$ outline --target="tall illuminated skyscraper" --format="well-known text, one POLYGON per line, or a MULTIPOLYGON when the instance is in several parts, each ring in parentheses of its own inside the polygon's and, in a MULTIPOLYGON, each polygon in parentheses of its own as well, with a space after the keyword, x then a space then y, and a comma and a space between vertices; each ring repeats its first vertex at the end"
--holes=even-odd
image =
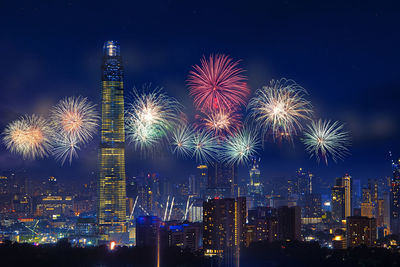
POLYGON ((100 175, 98 183, 98 207, 97 214, 100 233, 109 235, 126 232, 125 222, 126 220, 126 199, 125 154, 124 110, 123 71, 119 45, 114 41, 107 41, 104 45, 103 50, 102 83, 101 141, 99 155, 100 175))

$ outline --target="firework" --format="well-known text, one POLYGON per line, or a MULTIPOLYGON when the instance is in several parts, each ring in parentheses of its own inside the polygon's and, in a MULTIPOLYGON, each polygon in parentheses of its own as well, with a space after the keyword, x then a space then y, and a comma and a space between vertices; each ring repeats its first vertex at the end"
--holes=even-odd
POLYGON ((312 113, 311 103, 304 98, 307 91, 292 80, 281 79, 276 81, 272 80, 269 86, 265 86, 257 90, 255 97, 250 100, 248 107, 250 111, 250 115, 254 120, 262 131, 262 135, 265 136, 270 132, 272 132, 273 138, 284 138, 291 139, 293 135, 296 135, 302 128, 301 122, 304 120, 309 120, 312 113))
POLYGON ((186 125, 182 125, 178 127, 172 132, 172 139, 171 143, 172 147, 172 152, 180 156, 185 157, 192 155, 193 151, 192 142, 193 136, 193 132, 191 128, 186 125))
POLYGON ((61 162, 62 166, 68 158, 69 163, 71 164, 74 157, 78 157, 77 150, 81 149, 78 145, 78 141, 75 136, 70 136, 62 134, 56 133, 53 137, 53 146, 52 153, 55 158, 61 162))
POLYGON ((149 89, 144 88, 143 92, 139 92, 135 89, 133 93, 133 100, 126 113, 125 120, 128 139, 135 144, 135 147, 143 151, 154 148, 154 146, 160 143, 175 126, 179 122, 180 105, 176 100, 163 93, 161 88, 157 88, 148 92, 144 92, 149 89))
POLYGON ((197 128, 203 128, 208 131, 214 133, 215 136, 223 137, 227 135, 231 135, 238 131, 242 127, 242 122, 240 121, 241 117, 238 113, 222 110, 218 110, 207 114, 203 113, 203 116, 197 116, 200 123, 197 126, 197 128))
POLYGON ((204 57, 201 60, 201 66, 197 65, 194 66, 194 70, 190 71, 188 78, 188 84, 190 91, 190 95, 194 97, 194 103, 196 108, 201 111, 206 112, 219 109, 220 110, 234 110, 241 105, 245 105, 248 96, 250 92, 246 82, 247 78, 242 74, 244 70, 238 67, 239 61, 234 62, 232 59, 224 55, 210 55, 209 60, 204 57))
POLYGON ((99 118, 94 105, 85 98, 79 97, 70 97, 62 99, 51 111, 51 118, 57 133, 64 135, 66 139, 84 143, 90 141, 96 132, 98 124, 98 118, 99 118))
POLYGON ((51 143, 52 129, 47 121, 40 116, 34 115, 30 116, 26 115, 25 116, 7 125, 7 126, 3 133, 3 140, 8 150, 14 153, 22 155, 24 159, 30 158, 28 159, 42 158, 47 156, 52 147, 51 143))
POLYGON ((339 159, 343 159, 344 156, 348 154, 348 149, 347 147, 351 144, 350 139, 350 133, 344 130, 344 125, 336 121, 332 123, 329 121, 324 120, 323 122, 321 119, 317 121, 314 121, 305 129, 303 141, 306 147, 306 151, 310 153, 310 157, 315 156, 318 162, 319 162, 321 158, 328 164, 328 157, 331 157, 335 162, 339 159))
POLYGON ((212 135, 212 133, 204 131, 199 131, 194 134, 192 141, 193 151, 193 155, 199 163, 201 163, 205 164, 210 163, 216 158, 218 150, 219 150, 217 138, 212 135))
POLYGON ((227 138, 223 145, 222 149, 221 160, 225 162, 230 165, 239 164, 243 164, 247 163, 252 156, 254 156, 257 150, 260 146, 260 142, 258 137, 258 133, 256 130, 245 128, 238 132, 234 135, 227 138))

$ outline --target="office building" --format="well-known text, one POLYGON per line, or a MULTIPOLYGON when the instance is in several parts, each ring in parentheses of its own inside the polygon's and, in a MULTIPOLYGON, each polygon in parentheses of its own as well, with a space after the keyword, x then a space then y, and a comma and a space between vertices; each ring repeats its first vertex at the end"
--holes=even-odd
POLYGON ((207 194, 207 198, 213 198, 217 197, 222 198, 233 198, 237 196, 237 192, 238 186, 237 182, 238 180, 238 169, 237 165, 230 166, 217 162, 212 165, 208 166, 208 171, 207 194))
POLYGON ((338 185, 331 187, 331 205, 332 219, 336 222, 341 222, 344 218, 345 220, 345 190, 344 186, 336 186, 338 185))
POLYGON ((124 101, 123 78, 123 71, 122 62, 120 54, 120 47, 115 41, 108 41, 104 44, 103 51, 102 80, 101 130, 101 138, 99 158, 100 162, 100 175, 98 183, 98 209, 97 213, 99 228, 101 233, 106 235, 116 233, 126 232, 126 201, 125 168, 125 143, 124 120, 124 101))
POLYGON ((339 186, 343 186, 345 190, 344 194, 345 218, 352 215, 352 208, 353 210, 352 204, 353 206, 352 199, 352 180, 350 175, 346 174, 344 177, 338 178, 336 180, 336 185, 339 186))

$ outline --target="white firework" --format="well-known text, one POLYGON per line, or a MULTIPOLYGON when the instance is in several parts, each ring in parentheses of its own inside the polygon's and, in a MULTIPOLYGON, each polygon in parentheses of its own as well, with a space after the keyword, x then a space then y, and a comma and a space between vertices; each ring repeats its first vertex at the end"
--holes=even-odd
POLYGON ((218 139, 210 132, 203 131, 199 131, 194 134, 192 141, 193 152, 193 156, 195 157, 197 162, 204 164, 211 163, 216 159, 219 148, 218 143, 218 139))
POLYGON ((222 147, 221 160, 225 162, 230 165, 243 164, 247 163, 257 152, 260 147, 260 141, 258 137, 258 132, 252 129, 247 128, 243 128, 237 133, 232 136, 229 136, 226 141, 225 140, 222 147))
POLYGON ((305 129, 304 134, 303 142, 305 146, 308 153, 310 153, 310 157, 316 157, 317 161, 319 162, 321 158, 328 164, 328 158, 330 157, 336 162, 338 158, 343 160, 345 155, 349 154, 348 146, 351 145, 350 134, 348 131, 344 130, 344 125, 336 121, 332 123, 326 120, 322 121, 320 118, 318 121, 314 121, 305 129))
POLYGON ((193 154, 193 148, 192 144, 193 140, 193 130, 187 125, 182 125, 173 130, 172 135, 171 145, 172 147, 172 152, 177 155, 183 157, 187 157, 193 154))

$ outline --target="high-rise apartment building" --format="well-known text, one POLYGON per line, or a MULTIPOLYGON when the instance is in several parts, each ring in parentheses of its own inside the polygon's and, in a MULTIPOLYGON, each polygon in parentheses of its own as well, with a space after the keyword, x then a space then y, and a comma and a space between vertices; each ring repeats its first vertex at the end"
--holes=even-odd
POLYGON ((206 256, 219 256, 225 266, 235 266, 238 261, 240 246, 245 244, 246 211, 246 199, 241 197, 236 199, 232 198, 218 199, 220 198, 209 199, 203 203, 203 248, 206 256))
POLYGON ((104 44, 103 51, 102 80, 101 130, 101 139, 99 157, 100 176, 98 182, 98 195, 97 216, 100 233, 107 235, 115 233, 119 233, 126 232, 126 197, 125 164, 125 143, 124 120, 124 101, 123 78, 123 68, 120 53, 120 46, 114 41, 108 41, 104 44))

